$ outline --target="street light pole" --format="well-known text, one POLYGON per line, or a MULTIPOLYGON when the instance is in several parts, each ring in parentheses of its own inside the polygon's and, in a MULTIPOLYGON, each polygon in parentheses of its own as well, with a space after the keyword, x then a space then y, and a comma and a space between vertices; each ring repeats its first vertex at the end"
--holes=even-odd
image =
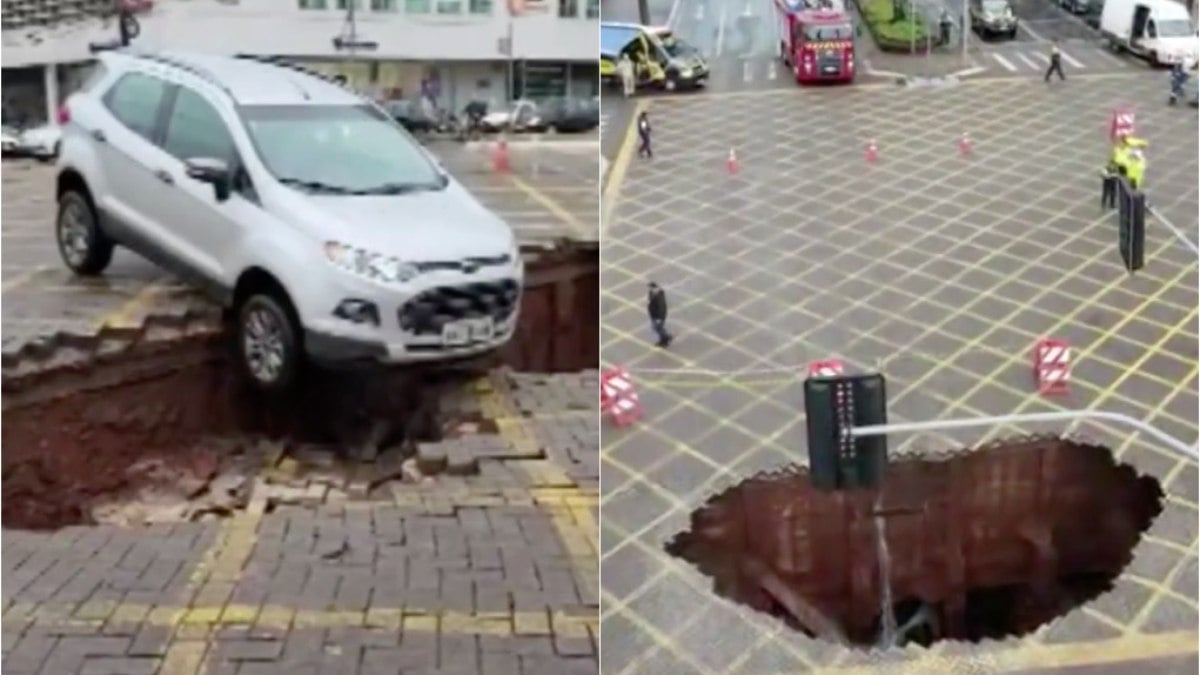
POLYGON ((965 65, 967 58, 968 19, 968 0, 963 0, 961 12, 961 52, 963 65, 965 65))
POLYGON ((648 0, 638 0, 638 5, 639 21, 644 25, 648 25, 650 22, 650 15, 648 3, 648 0))

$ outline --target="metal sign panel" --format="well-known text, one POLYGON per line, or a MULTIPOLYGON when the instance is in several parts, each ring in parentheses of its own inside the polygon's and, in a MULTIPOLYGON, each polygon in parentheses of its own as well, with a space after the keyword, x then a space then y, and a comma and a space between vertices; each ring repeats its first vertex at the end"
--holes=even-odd
POLYGON ((1131 273, 1141 269, 1144 265, 1145 227, 1145 197, 1143 193, 1132 188, 1124 177, 1118 179, 1118 248, 1126 270, 1131 273))
POLYGON ((887 463, 887 436, 854 437, 851 432, 854 427, 886 424, 886 393, 884 376, 877 374, 823 378, 810 378, 805 381, 805 405, 810 475, 815 487, 826 490, 864 488, 876 485, 881 479, 887 463))

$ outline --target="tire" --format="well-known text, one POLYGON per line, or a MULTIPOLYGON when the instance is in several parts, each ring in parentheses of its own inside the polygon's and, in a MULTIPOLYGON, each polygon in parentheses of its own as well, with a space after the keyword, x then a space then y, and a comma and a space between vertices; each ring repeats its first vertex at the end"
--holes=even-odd
POLYGON ((1158 68, 1162 66, 1162 64, 1159 60, 1158 54, 1156 51, 1152 51, 1148 54, 1147 58, 1151 66, 1155 68, 1158 68))
POLYGON ((1008 33, 1007 36, 1009 40, 1015 40, 1017 35, 1017 31, 1013 30, 1008 33))
POLYGON ((68 191, 60 197, 55 226, 55 238, 60 255, 65 265, 77 275, 86 276, 98 276, 110 265, 115 245, 100 228, 96 211, 87 197, 76 191, 68 191))
POLYGON ((303 357, 297 322, 287 300, 280 292, 261 291, 252 293, 236 309, 236 355, 241 373, 252 386, 261 391, 277 393, 288 389, 298 377, 303 357))

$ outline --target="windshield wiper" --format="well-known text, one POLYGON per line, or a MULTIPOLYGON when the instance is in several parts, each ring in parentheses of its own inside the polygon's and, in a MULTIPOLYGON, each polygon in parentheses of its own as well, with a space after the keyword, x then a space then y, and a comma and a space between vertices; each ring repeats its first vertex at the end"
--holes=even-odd
POLYGON ((449 182, 444 176, 434 183, 406 183, 398 182, 386 183, 359 191, 357 194, 384 195, 400 195, 423 191, 439 191, 446 188, 449 182))
POLYGON ((302 188, 316 192, 323 192, 337 194, 355 194, 359 192, 343 186, 334 185, 322 182, 289 177, 277 178, 280 183, 285 185, 302 188))

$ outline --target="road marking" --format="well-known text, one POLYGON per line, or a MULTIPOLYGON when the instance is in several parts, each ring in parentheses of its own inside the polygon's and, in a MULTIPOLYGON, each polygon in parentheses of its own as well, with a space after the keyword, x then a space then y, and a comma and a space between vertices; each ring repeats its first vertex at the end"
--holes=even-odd
POLYGON ((667 19, 667 26, 673 28, 676 26, 676 20, 678 17, 678 11, 681 4, 681 0, 673 0, 667 19))
POLYGON ((620 193, 635 145, 637 120, 640 115, 649 105, 648 99, 638 99, 635 104, 628 122, 624 139, 613 161, 608 178, 602 194, 602 207, 600 229, 602 235, 610 225, 615 206, 619 199, 620 193))
POLYGON ((96 323, 96 329, 113 328, 138 328, 142 322, 133 323, 139 312, 151 305, 165 290, 164 280, 160 278, 149 283, 113 311, 100 317, 96 323))
POLYGON ((993 53, 992 56, 998 63, 1011 72, 1017 72, 1017 67, 1005 58, 999 53, 993 53))
POLYGON ((1036 63, 1030 59, 1022 53, 1018 53, 1015 55, 1032 69, 1037 70, 1041 69, 1040 65, 1036 63))
POLYGON ((16 276, 0 284, 0 292, 8 292, 25 285, 42 273, 51 268, 48 266, 38 266, 29 271, 16 276))
POLYGON ((777 78, 776 66, 774 62, 769 62, 767 65, 767 78, 769 81, 773 81, 777 78))
POLYGON ((1029 27, 1028 22, 1023 21, 1018 24, 1019 29, 1023 30, 1027 33, 1037 42, 1044 43, 1048 42, 1046 39, 1029 27))
MULTIPOLYGON (((920 658, 888 666, 886 672, 910 673, 993 672, 1024 672, 1031 668, 1039 671, 1071 667, 1144 662, 1153 659, 1163 659, 1196 653, 1196 632, 1192 630, 1153 634, 1141 634, 1104 640, 1060 644, 1028 643, 1009 649, 983 650, 975 653, 955 655, 932 652, 920 658)), ((884 671, 878 666, 860 666, 848 668, 831 669, 827 673, 875 675, 884 671)))
POLYGON ((515 186, 529 197, 544 207, 549 211, 571 230, 573 231, 576 237, 584 241, 596 241, 595 236, 591 231, 580 219, 542 191, 515 175, 510 175, 511 181, 515 186))
POLYGON ((704 4, 699 4, 701 5, 697 5, 694 16, 695 22, 699 23, 703 22, 704 16, 704 4))
POLYGON ((1068 63, 1074 67, 1080 69, 1086 68, 1085 64, 1076 59, 1069 54, 1065 51, 1060 51, 1061 57, 1068 63))
POLYGON ((748 60, 743 60, 743 81, 746 83, 750 83, 752 80, 752 73, 751 62, 748 60))

